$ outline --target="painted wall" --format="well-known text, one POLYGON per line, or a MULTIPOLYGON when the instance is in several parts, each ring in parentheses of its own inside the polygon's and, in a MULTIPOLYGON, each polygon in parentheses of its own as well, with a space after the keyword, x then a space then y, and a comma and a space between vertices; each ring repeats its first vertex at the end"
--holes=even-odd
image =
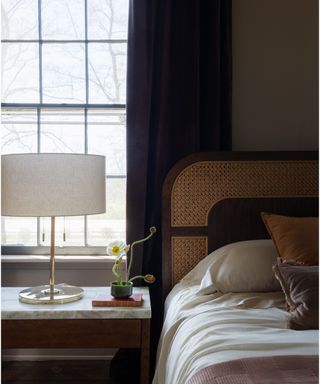
POLYGON ((310 150, 317 149, 318 139, 318 0, 233 0, 233 150, 310 150))

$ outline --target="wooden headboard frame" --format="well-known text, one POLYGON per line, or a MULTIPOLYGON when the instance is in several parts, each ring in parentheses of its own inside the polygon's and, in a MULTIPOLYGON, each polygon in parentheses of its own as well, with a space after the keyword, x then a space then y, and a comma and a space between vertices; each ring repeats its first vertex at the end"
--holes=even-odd
POLYGON ((291 215, 317 215, 318 187, 318 152, 309 151, 285 152, 227 152, 197 153, 183 159, 174 166, 166 177, 163 188, 163 210, 162 227, 163 297, 165 297, 173 286, 205 256, 220 246, 235 241, 267 237, 267 233, 261 223, 260 214, 262 210, 291 215), (232 231, 230 226, 240 227, 240 231, 232 231), (249 222, 251 223, 248 230, 243 232, 249 222))

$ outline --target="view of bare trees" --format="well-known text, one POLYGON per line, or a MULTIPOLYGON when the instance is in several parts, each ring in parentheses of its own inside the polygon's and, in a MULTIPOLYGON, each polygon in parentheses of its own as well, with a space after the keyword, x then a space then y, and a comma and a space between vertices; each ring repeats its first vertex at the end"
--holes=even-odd
MULTIPOLYGON (((111 238, 125 237, 125 191, 126 157, 125 95, 128 6, 128 0, 2 0, 2 153, 45 152, 93 153, 106 156, 107 182, 107 214, 87 217, 85 226, 83 217, 64 219, 68 238, 64 245, 105 245, 111 238)), ((2 240, 3 244, 43 245, 39 231, 45 230, 45 225, 38 218, 38 223, 31 219, 5 218, 3 222, 2 240)))

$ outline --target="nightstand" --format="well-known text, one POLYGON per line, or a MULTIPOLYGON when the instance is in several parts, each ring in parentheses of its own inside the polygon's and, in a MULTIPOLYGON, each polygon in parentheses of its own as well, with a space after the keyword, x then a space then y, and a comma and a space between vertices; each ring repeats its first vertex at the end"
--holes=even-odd
POLYGON ((78 301, 61 305, 32 305, 19 302, 18 293, 25 288, 16 287, 2 288, 2 348, 128 348, 141 348, 140 383, 145 384, 149 383, 149 351, 151 307, 148 287, 135 287, 134 292, 143 294, 143 305, 139 307, 92 307, 91 301, 97 294, 105 292, 110 288, 102 287, 86 287, 84 297, 78 301))

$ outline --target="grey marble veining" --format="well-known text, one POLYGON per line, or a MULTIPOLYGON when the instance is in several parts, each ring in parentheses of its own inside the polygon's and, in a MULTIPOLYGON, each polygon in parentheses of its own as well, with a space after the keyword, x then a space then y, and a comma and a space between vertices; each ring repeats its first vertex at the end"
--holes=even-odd
POLYGON ((49 304, 43 305, 26 304, 19 301, 19 292, 26 287, 3 287, 1 290, 1 315, 2 319, 22 320, 31 319, 142 319, 151 318, 151 312, 149 292, 149 287, 134 287, 134 293, 143 293, 143 305, 140 307, 92 307, 92 301, 97 294, 104 293, 110 293, 110 287, 82 287, 85 293, 83 298, 77 301, 69 303, 53 305, 49 304))

